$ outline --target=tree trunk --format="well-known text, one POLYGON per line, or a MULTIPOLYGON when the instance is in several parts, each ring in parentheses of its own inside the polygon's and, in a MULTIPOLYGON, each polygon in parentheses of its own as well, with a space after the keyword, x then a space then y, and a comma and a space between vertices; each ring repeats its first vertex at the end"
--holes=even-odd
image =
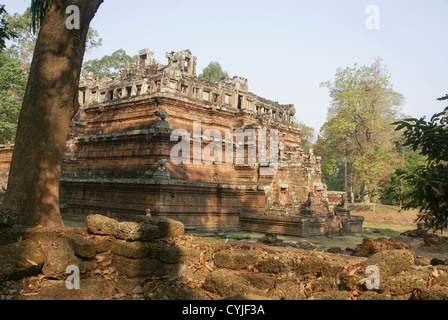
POLYGON ((355 181, 354 175, 352 170, 351 168, 350 177, 350 199, 351 203, 355 203, 354 190, 354 179, 355 181))
POLYGON ((103 0, 79 0, 74 2, 67 0, 53 0, 52 4, 46 14, 41 27, 35 49, 27 86, 19 119, 15 144, 9 175, 8 187, 3 203, 3 208, 16 210, 17 216, 17 225, 32 226, 40 225, 45 227, 62 226, 62 220, 59 209, 59 183, 69 124, 79 107, 78 100, 79 80, 85 48, 86 38, 90 23, 103 0), (66 26, 66 21, 72 13, 66 13, 67 6, 76 4, 79 9, 79 29, 69 30, 66 26))
POLYGON ((348 171, 347 164, 347 160, 345 157, 344 162, 344 192, 348 193, 348 171))

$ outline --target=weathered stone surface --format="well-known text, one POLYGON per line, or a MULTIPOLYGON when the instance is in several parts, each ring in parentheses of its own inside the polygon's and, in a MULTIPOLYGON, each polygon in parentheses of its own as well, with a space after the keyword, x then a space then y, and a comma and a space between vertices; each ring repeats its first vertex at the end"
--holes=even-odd
POLYGON ((388 277, 381 281, 380 288, 380 292, 395 296, 402 295, 414 292, 416 290, 426 286, 428 279, 422 278, 422 275, 412 274, 407 274, 403 275, 399 275, 393 276, 388 277))
POLYGON ((114 236, 117 230, 119 222, 117 220, 109 218, 105 216, 101 215, 90 215, 86 217, 85 224, 86 228, 89 233, 99 235, 114 236))
POLYGON ((0 280, 13 279, 19 279, 23 277, 35 275, 39 273, 44 262, 44 256, 39 244, 29 240, 25 240, 12 244, 0 245, 0 280))
POLYGON ((371 265, 379 267, 380 272, 380 276, 388 275, 387 276, 399 274, 401 272, 410 268, 414 263, 414 256, 412 252, 407 250, 384 250, 386 251, 381 251, 373 255, 363 262, 363 265, 366 267, 371 265))
MULTIPOLYGON (((114 285, 121 277, 141 279, 151 294, 145 297, 153 299, 189 298, 208 299, 261 297, 273 299, 301 300, 305 299, 322 300, 342 300, 353 299, 364 300, 446 299, 448 284, 448 265, 413 267, 413 254, 407 250, 388 250, 379 252, 368 258, 354 257, 303 250, 289 247, 272 247, 258 243, 226 241, 188 235, 172 239, 149 242, 137 241, 127 241, 108 236, 86 235, 86 229, 65 230, 46 230, 41 228, 25 231, 3 229, 4 235, 0 230, 0 236, 7 244, 0 244, 0 281, 20 279, 30 276, 45 275, 44 279, 67 279, 66 268, 70 265, 79 266, 83 281, 95 277, 109 279, 114 285), (365 270, 367 265, 377 265, 380 269, 380 288, 374 292, 367 291, 365 270)), ((46 289, 38 292, 37 300, 43 291, 51 297, 54 293, 46 289)), ((76 295, 67 294, 68 299, 75 299, 76 295)), ((93 281, 91 287, 96 288, 93 281)), ((0 295, 3 289, 0 285, 0 295)))
POLYGON ((418 290, 412 295, 411 300, 448 300, 448 287, 444 286, 438 286, 434 287, 425 287, 418 290))
POLYGON ((379 293, 375 291, 364 291, 366 292, 362 292, 360 296, 358 296, 357 300, 392 300, 392 297, 389 295, 383 293, 379 293))
POLYGON ((275 283, 275 288, 269 291, 269 297, 280 300, 282 299, 287 300, 303 300, 307 299, 303 285, 294 280, 285 280, 283 281, 279 281, 275 283))
POLYGON ((170 219, 161 218, 141 217, 135 222, 119 222, 114 219, 99 215, 89 215, 86 219, 86 227, 88 232, 94 234, 99 235, 112 236, 122 240, 131 241, 153 241, 157 239, 168 238, 175 238, 184 235, 184 227, 181 222, 170 219))
POLYGON ((42 271, 45 276, 49 278, 58 279, 65 279, 67 275, 66 272, 67 267, 72 265, 76 266, 80 268, 82 264, 82 260, 75 256, 74 250, 70 246, 66 241, 59 240, 42 243, 41 247, 45 257, 45 262, 43 266, 42 271))
POLYGON ((303 260, 298 263, 297 270, 298 273, 304 275, 308 274, 313 275, 322 274, 325 276, 332 276, 339 272, 343 268, 339 265, 331 265, 327 262, 318 257, 312 256, 311 257, 307 257, 303 260))
POLYGON ((359 245, 357 247, 353 253, 354 256, 365 257, 369 257, 381 251, 398 249, 403 250, 410 250, 410 246, 407 244, 398 242, 396 239, 392 238, 387 239, 385 238, 380 238, 376 239, 370 238, 364 238, 362 243, 359 245))
POLYGON ((336 289, 330 289, 330 290, 323 292, 319 292, 317 293, 312 297, 316 300, 340 300, 338 301, 345 300, 351 300, 352 298, 351 293, 348 291, 340 291, 336 289))
POLYGON ((95 257, 96 253, 96 247, 95 242, 87 238, 80 234, 66 234, 65 237, 77 256, 84 258, 90 259, 95 257))
POLYGON ((339 289, 341 286, 341 280, 337 277, 325 277, 319 281, 316 281, 313 286, 313 288, 314 292, 327 291, 330 289, 339 289))
POLYGON ((289 269, 288 265, 283 262, 278 256, 273 256, 275 257, 271 257, 262 260, 258 263, 257 268, 260 272, 267 273, 277 274, 278 273, 285 272, 289 269))
POLYGON ((263 295, 262 291, 252 287, 249 284, 243 277, 237 276, 230 271, 226 270, 219 270, 212 273, 205 278, 204 287, 207 290, 218 294, 224 298, 239 295, 253 294, 258 295, 263 295))
POLYGON ((244 270, 249 268, 249 266, 254 266, 257 261, 261 258, 260 254, 256 252, 244 250, 234 250, 230 251, 221 251, 216 253, 214 258, 214 262, 217 267, 221 267, 229 269, 238 270, 244 270))
POLYGON ((257 273, 246 273, 248 274, 243 274, 242 277, 246 279, 250 284, 259 289, 264 290, 272 289, 274 286, 276 281, 273 277, 257 273))
POLYGON ((136 221, 144 225, 148 225, 148 227, 152 225, 157 227, 159 232, 159 238, 176 238, 184 235, 185 229, 183 223, 172 219, 166 218, 139 216, 141 217, 137 217, 136 221))
POLYGON ((161 276, 165 275, 165 268, 159 260, 146 258, 142 259, 133 259, 127 258, 120 256, 114 256, 113 259, 112 264, 120 274, 124 275, 131 278, 142 276, 161 276))

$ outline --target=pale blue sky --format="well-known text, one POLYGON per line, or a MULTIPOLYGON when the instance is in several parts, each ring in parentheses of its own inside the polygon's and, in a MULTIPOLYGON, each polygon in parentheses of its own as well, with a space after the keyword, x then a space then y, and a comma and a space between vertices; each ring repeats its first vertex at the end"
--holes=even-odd
MULTIPOLYGON (((442 110, 447 104, 435 100, 448 92, 448 0, 325 0, 309 1, 287 0, 158 0, 104 0, 91 26, 98 31, 103 41, 102 48, 90 52, 84 59, 99 58, 120 48, 133 56, 140 49, 149 48, 160 63, 166 63, 165 52, 190 49, 198 59, 198 74, 211 61, 218 61, 231 76, 238 75, 248 79, 250 91, 265 98, 285 104, 294 104, 297 110, 297 120, 319 130, 326 118, 329 101, 328 89, 318 87, 322 81, 333 80, 337 68, 374 63, 375 57, 381 57, 392 76, 393 88, 405 96, 406 102, 401 108, 403 113, 416 117, 429 116, 442 110), (370 5, 376 5, 380 11, 380 30, 368 30, 365 24, 367 17, 366 8, 370 5)), ((23 12, 29 4, 30 0, 5 0, 8 13, 23 12)))

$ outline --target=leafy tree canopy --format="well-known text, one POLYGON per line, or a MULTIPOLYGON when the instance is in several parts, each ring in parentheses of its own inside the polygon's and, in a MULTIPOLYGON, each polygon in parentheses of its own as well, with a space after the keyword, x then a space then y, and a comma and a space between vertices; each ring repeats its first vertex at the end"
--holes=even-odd
POLYGON ((4 52, 0 52, 0 134, 0 144, 4 144, 10 141, 14 141, 15 139, 16 128, 23 97, 26 88, 27 78, 24 74, 24 70, 17 61, 10 57, 4 52))
POLYGON ((197 77, 201 80, 211 82, 216 82, 221 80, 224 78, 229 77, 228 73, 222 70, 222 69, 221 65, 217 62, 210 62, 208 66, 203 69, 203 72, 197 77))
POLYGON ((92 72, 95 77, 113 77, 118 75, 120 69, 124 66, 126 62, 136 62, 137 56, 132 57, 127 54, 123 49, 119 49, 110 55, 106 55, 100 59, 95 59, 84 62, 82 73, 83 76, 87 75, 87 73, 92 72))
MULTIPOLYGON (((404 130, 405 145, 427 157, 428 161, 426 165, 421 165, 413 170, 405 171, 400 174, 400 178, 404 180, 411 188, 403 194, 403 209, 419 209, 421 214, 417 220, 427 223, 429 227, 433 228, 437 230, 442 230, 448 228, 448 107, 443 111, 432 116, 428 122, 425 117, 419 119, 411 118, 394 123, 397 131, 404 130)), ((443 101, 448 99, 447 95, 437 100, 443 101)))
POLYGON ((0 50, 4 50, 6 47, 6 41, 4 40, 10 40, 18 36, 15 33, 8 24, 5 17, 7 14, 5 7, 5 5, 0 5, 0 50))

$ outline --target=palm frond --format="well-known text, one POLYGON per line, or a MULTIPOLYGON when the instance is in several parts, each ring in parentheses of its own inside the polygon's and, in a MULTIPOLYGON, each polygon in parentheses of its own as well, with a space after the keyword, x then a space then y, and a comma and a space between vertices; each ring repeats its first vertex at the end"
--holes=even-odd
POLYGON ((31 0, 31 17, 32 15, 31 27, 34 34, 36 33, 36 29, 40 28, 46 13, 50 6, 51 6, 52 0, 31 0))

